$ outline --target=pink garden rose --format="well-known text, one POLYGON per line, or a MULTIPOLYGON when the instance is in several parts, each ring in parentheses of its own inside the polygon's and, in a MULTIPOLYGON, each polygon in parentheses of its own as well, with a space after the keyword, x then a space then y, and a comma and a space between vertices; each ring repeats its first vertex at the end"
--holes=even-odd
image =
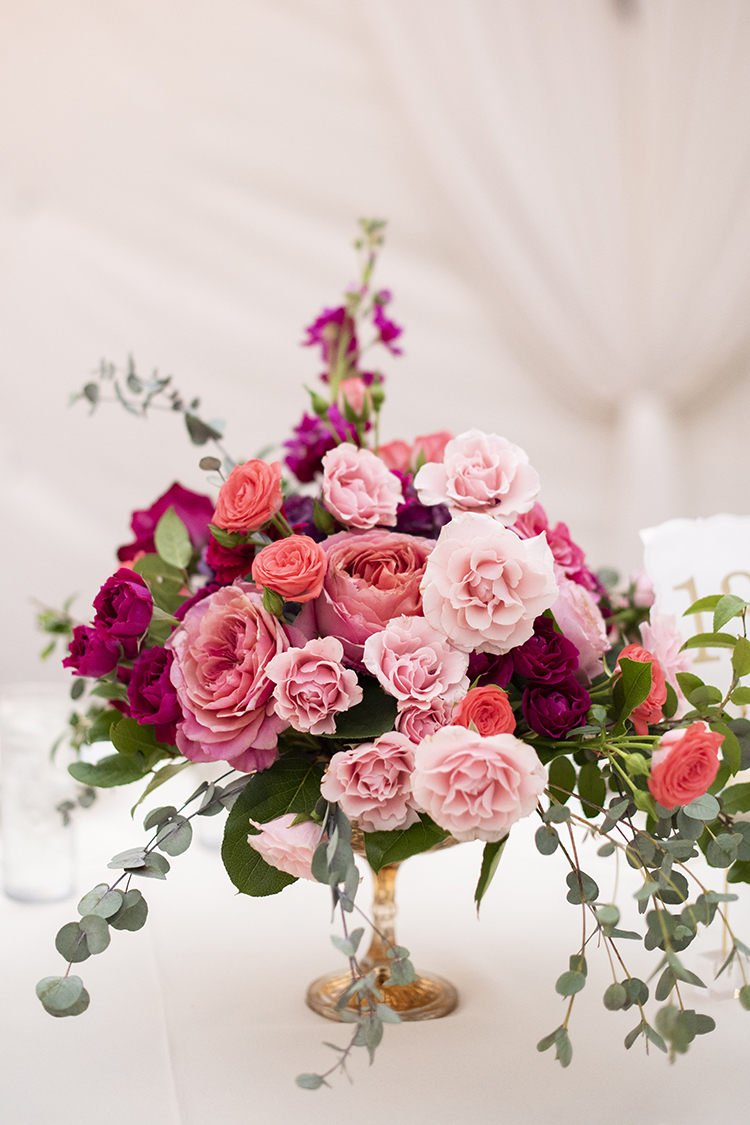
POLYGON ((336 636, 342 641, 346 659, 362 668, 364 643, 370 635, 383 629, 390 620, 401 615, 414 616, 423 614, 420 587, 427 558, 434 545, 434 541, 410 535, 374 530, 359 534, 342 532, 327 538, 321 545, 328 555, 328 567, 320 596, 305 606, 295 623, 308 635, 319 634, 336 636))
POLYGON ((456 649, 422 617, 402 616, 388 623, 385 629, 370 636, 364 644, 364 663, 368 670, 378 679, 385 691, 403 703, 409 702, 424 705, 441 695, 447 701, 456 699, 468 690, 469 682, 467 675, 468 655, 456 649))
POLYGON ((424 617, 455 646, 465 652, 484 652, 500 655, 525 642, 533 633, 533 620, 556 602, 558 590, 553 571, 552 556, 544 536, 523 540, 488 515, 460 512, 445 526, 428 560, 422 585, 424 617))
POLYGON ((309 640, 302 648, 290 648, 272 658, 266 668, 266 674, 275 685, 273 693, 276 713, 296 730, 317 735, 333 734, 335 730, 335 715, 361 702, 363 695, 356 673, 342 667, 343 647, 340 641, 333 637, 309 640))
POLYGON ((323 458, 323 491, 326 507, 341 522, 351 527, 366 530, 379 525, 393 526, 397 519, 397 508, 403 501, 401 483, 380 458, 367 449, 360 449, 352 443, 344 442, 327 452, 323 458))
POLYGON ((579 669, 590 681, 603 671, 601 657, 609 647, 605 624, 596 599, 585 587, 568 579, 559 568, 557 574, 559 597, 552 607, 553 614, 562 634, 575 645, 579 653, 579 669))
POLYGON ((170 672, 184 718, 178 725, 177 748, 189 759, 200 762, 226 760, 239 770, 248 771, 267 768, 275 759, 277 735, 288 724, 274 712, 272 695, 273 685, 267 674, 267 665, 273 657, 289 648, 291 643, 304 644, 306 637, 292 627, 286 627, 263 608, 261 596, 254 585, 239 581, 222 588, 193 605, 167 642, 175 657, 170 672))
POLYGON ((506 525, 512 525, 519 515, 530 510, 539 491, 539 478, 522 449, 499 436, 472 429, 447 442, 442 463, 427 463, 418 471, 414 482, 421 503, 427 505, 446 504, 450 509, 488 514, 506 525))
POLYGON ((410 779, 414 764, 414 747, 407 737, 397 732, 389 732, 374 741, 334 754, 321 784, 321 794, 326 800, 337 802, 347 817, 358 824, 365 831, 388 831, 408 827, 417 822, 418 816, 411 793, 410 779))
POLYGON ((311 870, 312 858, 320 837, 320 826, 312 821, 308 821, 293 825, 297 814, 291 813, 261 825, 250 819, 250 825, 261 830, 259 834, 248 834, 248 844, 255 849, 270 866, 299 878, 314 880, 311 870))
POLYGON ((418 744, 425 738, 435 733, 438 729, 451 723, 453 712, 453 704, 438 697, 433 699, 427 704, 404 703, 399 705, 399 709, 395 724, 396 730, 403 734, 413 743, 418 744))
POLYGON ((412 777, 412 788, 416 802, 439 825, 461 841, 480 839, 489 842, 499 842, 517 821, 533 812, 546 784, 546 772, 532 747, 508 733, 484 738, 460 726, 446 726, 422 742, 415 750, 415 768, 412 777))

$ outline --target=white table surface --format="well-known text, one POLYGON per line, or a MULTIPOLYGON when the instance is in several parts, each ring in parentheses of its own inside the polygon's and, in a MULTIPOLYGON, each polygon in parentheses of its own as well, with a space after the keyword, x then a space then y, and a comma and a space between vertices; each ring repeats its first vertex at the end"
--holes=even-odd
MULTIPOLYGON (((478 922, 471 901, 481 853, 477 843, 409 861, 399 872, 398 935, 420 966, 440 972, 459 986, 461 1001, 457 1012, 439 1021, 388 1028, 372 1069, 358 1050, 352 1068, 354 1085, 335 1075, 335 1088, 304 1092, 293 1085, 296 1073, 327 1069, 334 1056, 320 1041, 345 1042, 349 1029, 320 1019, 303 1004, 307 983, 342 961, 331 945, 328 895, 324 888, 301 881, 270 900, 235 895, 216 850, 197 842, 174 862, 167 882, 140 881, 151 910, 147 926, 138 933, 115 932, 109 949, 78 967, 92 998, 88 1012, 78 1018, 52 1019, 33 995, 37 979, 63 970, 53 939, 59 926, 76 917, 76 901, 30 907, 0 897, 2 1120, 4 1124, 106 1125, 243 1125, 255 1121, 327 1123, 348 1118, 358 1123, 512 1125, 584 1122, 695 1125, 719 1114, 735 1124, 746 1119, 750 1016, 735 1002, 686 993, 686 1000, 717 1019, 717 1031, 700 1038, 674 1067, 655 1049, 647 1058, 641 1040, 627 1053, 621 1044, 638 1015, 605 1011, 600 997, 610 980, 604 951, 590 950, 588 986, 576 1001, 570 1027, 575 1057, 567 1071, 534 1044, 561 1022, 564 1006, 553 985, 580 941, 580 910, 564 902, 566 866, 561 854, 543 859, 533 848, 534 819, 516 828, 478 922)), ((104 793, 94 808, 78 815, 80 894, 106 877, 106 863, 113 853, 141 842, 143 834, 127 813, 131 791, 104 793)), ((720 943, 718 926, 686 954, 687 964, 708 980, 710 964, 704 954, 720 943)), ((599 879, 603 898, 611 894, 614 867, 588 847, 582 865, 599 879)), ((635 971, 650 972, 656 961, 634 942, 622 943, 635 971)), ((750 905, 731 906, 739 936, 750 944, 750 905)), ((621 888, 633 879, 628 869, 620 874, 621 888)), ((360 896, 369 909, 369 889, 360 896)))

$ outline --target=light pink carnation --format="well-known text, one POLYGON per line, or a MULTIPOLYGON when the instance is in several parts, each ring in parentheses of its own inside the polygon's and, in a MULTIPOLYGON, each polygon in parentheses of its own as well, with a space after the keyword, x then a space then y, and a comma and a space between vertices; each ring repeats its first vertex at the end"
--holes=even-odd
POLYGON ((663 669, 667 681, 677 694, 678 704, 677 717, 681 716, 688 707, 688 703, 679 685, 677 673, 690 671, 692 664, 690 651, 680 652, 683 640, 674 615, 659 614, 652 607, 648 622, 641 623, 640 630, 644 648, 651 652, 663 669))
POLYGON ((449 725, 452 721, 454 705, 438 697, 425 705, 421 705, 410 703, 399 704, 399 712, 396 719, 395 728, 413 743, 417 744, 444 726, 449 725))
POLYGON ((428 559, 422 584, 423 610, 425 618, 455 646, 465 652, 506 653, 531 638, 535 618, 552 606, 557 597, 552 556, 544 535, 524 541, 489 516, 464 512, 456 515, 441 531, 436 545, 428 559))
POLYGON ((387 831, 408 827, 417 822, 418 816, 411 793, 410 779, 414 764, 414 747, 407 737, 397 732, 390 732, 370 743, 364 743, 352 749, 334 754, 321 784, 321 794, 326 800, 337 802, 349 820, 357 821, 363 831, 387 831))
POLYGON ((346 710, 362 701, 363 693, 358 683, 356 672, 344 668, 341 663, 344 654, 341 642, 332 636, 317 640, 310 640, 303 648, 291 648, 273 658, 267 666, 266 673, 275 685, 273 692, 276 713, 296 730, 317 735, 333 734, 335 730, 335 714, 346 710))
POLYGON ((272 694, 273 686, 267 674, 268 663, 278 653, 285 651, 292 642, 304 643, 306 638, 294 628, 283 626, 278 619, 263 608, 262 598, 254 585, 238 581, 230 586, 223 587, 193 606, 167 642, 175 657, 170 673, 184 716, 177 729, 177 748, 189 759, 200 762, 227 760, 237 769, 247 771, 265 769, 275 760, 277 735, 287 724, 274 713, 272 694))
POLYGON ((469 656, 455 648, 422 617, 402 616, 392 621, 382 631, 369 636, 364 647, 364 663, 368 670, 378 679, 385 691, 403 703, 410 702, 425 705, 440 695, 447 700, 454 700, 467 692, 469 685, 467 673, 469 656))
POLYGON ((248 844, 257 851, 268 864, 277 869, 299 878, 313 879, 311 868, 312 857, 320 837, 320 826, 311 821, 302 822, 294 826, 295 814, 291 812, 264 824, 249 820, 251 825, 261 830, 259 835, 253 834, 248 835, 248 844))
POLYGON ((416 475, 414 483, 422 503, 427 505, 446 504, 452 509, 485 513, 508 525, 512 524, 520 514, 531 510, 539 490, 539 474, 529 465, 527 455, 522 449, 499 436, 472 429, 448 442, 445 448, 443 463, 426 463, 416 475))
POLYGON ((327 452, 323 458, 323 490, 326 507, 341 522, 352 527, 365 530, 381 525, 392 526, 396 523, 398 506, 404 501, 400 482, 380 458, 368 450, 357 448, 353 443, 342 443, 327 452))
POLYGON ((592 681, 603 669, 601 658, 604 652, 610 647, 603 618, 596 600, 590 592, 580 584, 569 579, 558 569, 557 574, 559 597, 552 607, 552 612, 563 635, 575 645, 579 653, 579 669, 592 681))
POLYGON ((546 772, 532 747, 510 734, 501 734, 484 738, 461 726, 447 726, 423 741, 415 750, 415 768, 412 778, 412 789, 419 806, 439 825, 461 841, 480 839, 490 842, 500 841, 518 820, 532 813, 546 784, 546 772))

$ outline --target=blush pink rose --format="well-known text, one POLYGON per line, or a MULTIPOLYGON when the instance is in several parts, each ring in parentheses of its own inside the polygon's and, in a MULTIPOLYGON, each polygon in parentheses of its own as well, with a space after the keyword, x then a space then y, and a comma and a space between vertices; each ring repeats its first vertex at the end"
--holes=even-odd
POLYGON ((426 463, 416 475, 414 483, 421 503, 428 505, 443 504, 454 510, 476 512, 491 515, 505 525, 511 525, 519 516, 532 508, 539 490, 539 474, 529 465, 527 455, 522 449, 499 436, 473 429, 447 442, 442 463, 426 463))
POLYGON ((484 738, 460 726, 446 726, 422 742, 415 750, 415 768, 412 777, 412 789, 418 805, 439 825, 461 841, 479 839, 489 842, 499 842, 517 821, 533 812, 546 785, 546 771, 531 747, 511 734, 501 734, 484 738))
POLYGON ((659 614, 652 608, 649 617, 649 622, 641 623, 640 632, 644 648, 652 653, 663 669, 665 677, 679 697, 683 698, 676 676, 678 672, 688 672, 692 664, 690 651, 680 652, 683 640, 674 615, 659 614))
POLYGON ((419 436, 414 439, 410 454, 408 467, 413 472, 417 472, 417 465, 421 458, 426 463, 442 462, 447 444, 454 439, 454 435, 446 430, 419 436))
POLYGON ((289 813, 264 824, 249 820, 250 825, 260 830, 260 834, 248 834, 248 844, 257 851, 270 866, 298 878, 304 878, 314 881, 311 869, 312 858, 321 834, 320 826, 310 820, 294 825, 295 813, 289 813))
POLYGON ((396 730, 403 734, 413 743, 418 744, 425 738, 435 733, 438 729, 451 723, 453 710, 453 704, 438 697, 431 700, 428 704, 422 705, 411 703, 401 703, 395 723, 396 730))
POLYGON ((281 508, 283 501, 280 485, 282 470, 280 462, 267 463, 258 459, 251 459, 244 464, 235 466, 221 487, 213 520, 214 525, 231 532, 241 532, 257 530, 272 518, 281 508))
POLYGON ((532 637, 534 620, 556 601, 558 590, 553 571, 552 556, 544 536, 523 540, 487 515, 461 512, 445 525, 428 560, 422 585, 424 617, 455 646, 465 652, 485 652, 500 656, 532 637))
POLYGON ((319 735, 335 734, 335 715, 361 702, 364 694, 358 683, 356 672, 342 667, 343 646, 335 637, 309 640, 302 648, 291 648, 273 657, 266 666, 266 673, 275 685, 273 692, 276 714, 298 731, 319 735))
POLYGON ((326 800, 338 803, 347 817, 357 822, 364 831, 388 831, 408 827, 417 822, 418 817, 411 791, 410 779, 414 764, 414 747, 407 737, 397 732, 390 732, 370 743, 364 743, 352 749, 334 754, 321 784, 321 794, 326 800))
POLYGON ((591 681, 603 671, 601 656, 610 648, 605 623, 595 598, 585 587, 567 578, 560 568, 556 572, 560 594, 551 609, 562 634, 575 645, 579 654, 579 670, 591 681))
POLYGON ((357 376, 343 380, 339 385, 337 403, 340 413, 345 416, 345 412, 347 405, 358 418, 364 418, 371 408, 371 397, 367 387, 361 377, 357 376))
POLYGON ((385 691, 401 702, 409 702, 425 705, 438 696, 452 700, 465 693, 469 686, 467 671, 469 659, 468 655, 456 649, 422 617, 404 616, 392 620, 382 631, 369 636, 364 646, 364 663, 368 670, 378 679, 385 691))
POLYGON ((265 769, 276 759, 277 734, 288 724, 274 712, 272 695, 273 685, 267 674, 267 666, 273 657, 289 648, 291 643, 304 644, 306 637, 293 627, 285 626, 263 608, 261 596, 254 585, 238 581, 232 585, 221 588, 195 604, 186 614, 181 625, 176 628, 165 646, 175 654, 170 673, 184 718, 178 725, 176 746, 186 757, 199 762, 226 760, 239 770, 248 771, 265 769))
POLYGON ((367 530, 379 525, 393 526, 397 519, 397 508, 403 501, 401 483, 380 458, 367 449, 359 449, 353 443, 343 442, 323 456, 323 491, 326 507, 339 521, 354 528, 367 530))
POLYGON ((414 616, 423 614, 420 588, 427 558, 434 545, 434 541, 410 535, 374 530, 360 534, 341 532, 324 540, 321 545, 328 557, 328 566, 321 595, 304 607, 295 623, 308 635, 319 634, 336 636, 342 641, 346 659, 363 669, 363 646, 369 636, 383 629, 390 620, 401 615, 414 616))
POLYGON ((671 730, 662 736, 652 755, 651 764, 651 774, 648 780, 649 790, 656 801, 666 809, 671 809, 678 805, 683 807, 705 793, 716 778, 720 765, 718 753, 724 738, 722 734, 710 730, 703 721, 697 721, 686 728, 671 730))
POLYGON ((252 578, 257 584, 268 587, 286 599, 303 603, 317 597, 321 591, 328 561, 325 552, 312 538, 304 535, 292 535, 268 544, 255 556, 252 566, 252 578))

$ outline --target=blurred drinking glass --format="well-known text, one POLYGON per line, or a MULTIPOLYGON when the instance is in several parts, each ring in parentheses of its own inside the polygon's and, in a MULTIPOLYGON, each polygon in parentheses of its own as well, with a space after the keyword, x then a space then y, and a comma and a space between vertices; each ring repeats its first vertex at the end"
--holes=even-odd
POLYGON ((4 890, 9 897, 26 902, 46 902, 60 900, 70 895, 74 888, 74 864, 73 831, 64 803, 75 796, 75 786, 65 768, 70 756, 66 736, 53 756, 53 746, 67 731, 71 705, 68 687, 55 683, 19 683, 0 687, 0 827, 2 838, 4 890))

